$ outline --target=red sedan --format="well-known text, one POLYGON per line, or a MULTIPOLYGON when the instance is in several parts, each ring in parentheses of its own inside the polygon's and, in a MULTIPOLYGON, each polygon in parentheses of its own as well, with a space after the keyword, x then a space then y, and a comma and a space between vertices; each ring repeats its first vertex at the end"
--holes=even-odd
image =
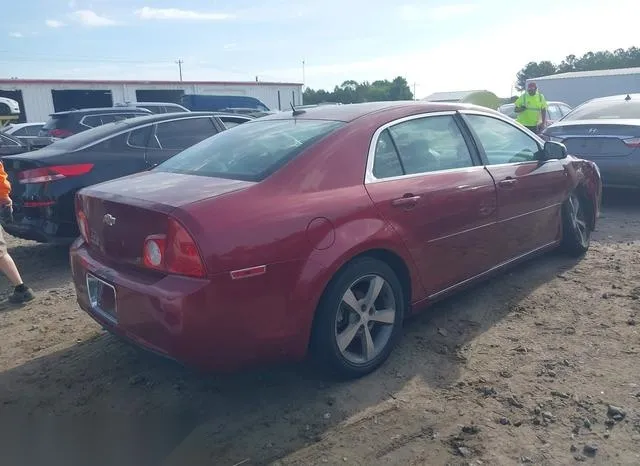
POLYGON ((145 348, 201 369, 228 370, 251 364, 303 359, 310 351, 320 363, 345 377, 357 377, 373 371, 390 355, 406 316, 445 296, 517 262, 558 246, 574 256, 586 253, 600 208, 601 180, 595 164, 569 156, 561 143, 544 142, 500 113, 473 106, 416 102, 384 102, 322 107, 273 115, 241 125, 190 147, 153 170, 83 189, 77 197, 77 216, 82 235, 71 249, 72 271, 80 306, 105 328, 145 348))

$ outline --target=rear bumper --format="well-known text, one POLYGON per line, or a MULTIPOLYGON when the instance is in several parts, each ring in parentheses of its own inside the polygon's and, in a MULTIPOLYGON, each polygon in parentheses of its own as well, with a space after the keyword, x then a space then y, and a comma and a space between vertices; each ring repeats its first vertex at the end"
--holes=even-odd
POLYGON ((77 237, 77 235, 68 235, 69 232, 75 230, 75 225, 67 225, 41 219, 33 219, 28 217, 24 217, 13 223, 2 222, 2 226, 5 231, 11 235, 18 238, 44 243, 67 245, 71 244, 77 237), (61 235, 60 232, 67 233, 61 235))
POLYGON ((593 161, 598 167, 600 171, 603 186, 606 188, 623 188, 640 189, 640 155, 636 153, 623 157, 597 157, 583 158, 593 161))
POLYGON ((228 274, 202 279, 171 275, 160 275, 131 267, 113 266, 87 247, 79 238, 70 249, 71 271, 80 307, 108 331, 144 349, 200 370, 229 371, 260 363, 301 359, 305 352, 300 350, 299 335, 283 332, 283 324, 269 312, 269 297, 262 296, 251 289, 251 285, 238 287, 231 280, 228 274), (116 311, 112 317, 93 307, 88 296, 87 281, 88 273, 111 285, 115 290, 116 311))

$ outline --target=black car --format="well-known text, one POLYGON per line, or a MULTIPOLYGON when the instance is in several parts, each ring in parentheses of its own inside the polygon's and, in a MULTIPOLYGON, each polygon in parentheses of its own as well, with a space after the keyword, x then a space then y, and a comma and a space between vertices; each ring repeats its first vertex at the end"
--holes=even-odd
POLYGON ((28 144, 25 143, 16 138, 0 132, 0 156, 4 156, 23 153, 30 151, 28 144))
POLYGON ((14 209, 14 219, 12 223, 2 223, 5 230, 13 236, 40 242, 67 243, 76 238, 79 233, 75 217, 74 200, 76 192, 81 188, 150 169, 186 148, 227 129, 221 119, 213 113, 205 112, 180 113, 152 115, 119 121, 88 130, 57 142, 45 148, 25 154, 3 157, 4 166, 12 186, 12 197, 14 209))
POLYGON ((92 108, 59 112, 51 114, 50 118, 39 132, 39 137, 48 137, 54 140, 63 139, 72 135, 109 123, 126 119, 153 114, 150 110, 132 107, 108 107, 104 108, 92 108))

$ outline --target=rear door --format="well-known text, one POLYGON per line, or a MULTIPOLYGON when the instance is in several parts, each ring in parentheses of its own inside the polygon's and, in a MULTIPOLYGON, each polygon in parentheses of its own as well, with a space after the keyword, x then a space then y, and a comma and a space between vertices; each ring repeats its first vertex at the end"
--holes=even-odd
POLYGON ((483 166, 469 139, 461 129, 453 112, 408 117, 384 126, 375 133, 370 151, 366 179, 366 188, 380 213, 402 238, 413 257, 420 272, 422 281, 431 297, 464 280, 479 274, 493 265, 493 238, 496 233, 496 190, 492 178, 483 166))
POLYGON ((211 118, 207 116, 201 116, 199 117, 183 118, 161 122, 156 124, 154 129, 154 133, 150 141, 146 156, 148 166, 153 167, 161 163, 185 149, 205 139, 218 133, 218 129, 211 118))
POLYGON ((561 204, 566 197, 569 185, 568 176, 561 161, 553 160, 542 162, 538 161, 539 154, 542 150, 542 144, 529 132, 507 120, 481 113, 464 111, 464 118, 475 137, 485 166, 495 181, 497 188, 499 231, 499 257, 501 261, 506 261, 556 241, 560 235, 561 204))

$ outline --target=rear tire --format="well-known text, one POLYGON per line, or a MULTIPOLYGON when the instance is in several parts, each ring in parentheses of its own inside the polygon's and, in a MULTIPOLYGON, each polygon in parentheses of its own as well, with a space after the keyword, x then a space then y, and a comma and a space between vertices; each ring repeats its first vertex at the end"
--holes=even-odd
POLYGON ((317 310, 312 331, 311 344, 312 355, 324 369, 341 378, 357 378, 372 372, 386 360, 400 337, 407 303, 400 283, 394 271, 384 262, 368 257, 363 257, 355 260, 348 264, 333 278, 325 291, 317 310))
POLYGON ((590 245, 591 228, 589 224, 588 215, 590 211, 590 206, 584 197, 573 191, 562 206, 562 221, 563 227, 561 249, 568 254, 577 257, 586 253, 590 245))

